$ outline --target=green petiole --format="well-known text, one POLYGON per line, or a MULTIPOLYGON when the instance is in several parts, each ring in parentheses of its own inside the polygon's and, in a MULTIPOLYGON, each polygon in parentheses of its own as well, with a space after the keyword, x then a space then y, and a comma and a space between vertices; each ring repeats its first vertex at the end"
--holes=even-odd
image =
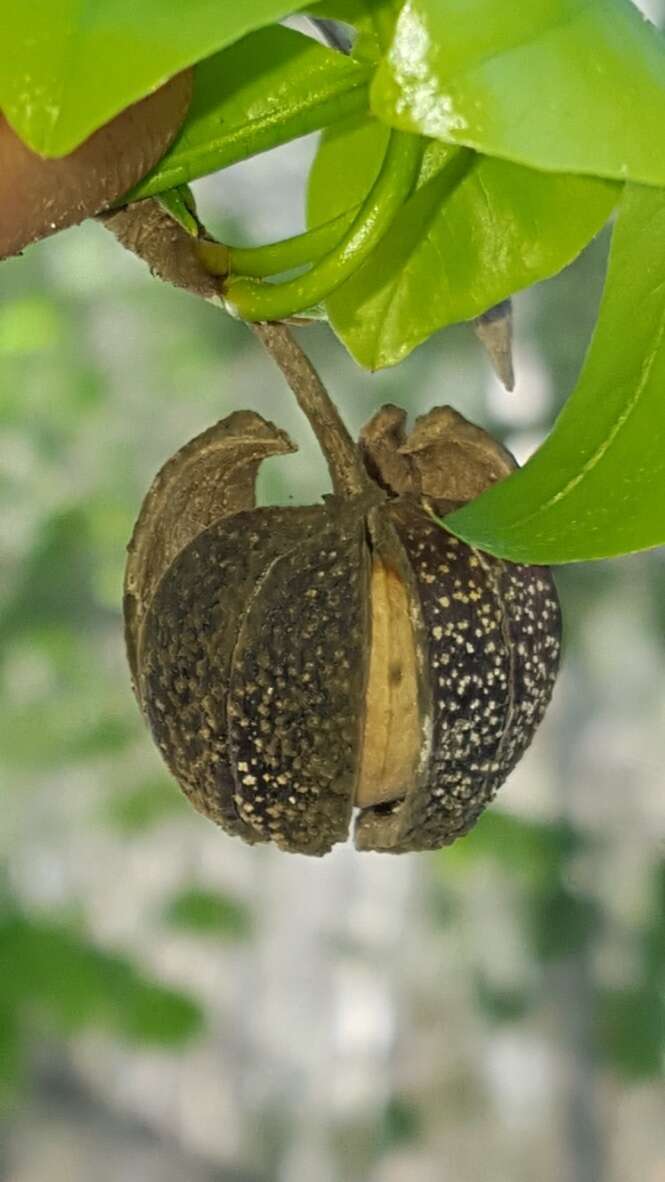
POLYGON ((344 282, 366 259, 386 234, 397 213, 410 194, 416 182, 421 162, 424 143, 421 137, 398 131, 392 131, 380 173, 349 228, 338 243, 305 273, 280 284, 267 284, 251 278, 230 278, 226 285, 224 293, 227 310, 237 318, 249 321, 269 321, 286 319, 321 301, 344 282))
POLYGON ((210 274, 226 277, 230 275, 263 278, 276 275, 317 262, 334 248, 352 223, 360 207, 359 203, 329 221, 301 234, 276 242, 255 247, 233 247, 201 240, 197 244, 196 249, 200 259, 210 274))

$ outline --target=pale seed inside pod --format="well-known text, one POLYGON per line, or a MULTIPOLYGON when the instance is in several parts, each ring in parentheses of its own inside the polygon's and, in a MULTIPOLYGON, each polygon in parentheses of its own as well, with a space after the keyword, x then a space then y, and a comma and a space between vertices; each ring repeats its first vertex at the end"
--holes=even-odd
POLYGON ((368 680, 365 699, 365 717, 358 783, 355 796, 356 805, 363 808, 395 800, 404 796, 415 779, 423 741, 422 728, 418 706, 418 687, 416 647, 408 593, 398 573, 379 559, 373 561, 370 591, 371 617, 371 637, 368 680))

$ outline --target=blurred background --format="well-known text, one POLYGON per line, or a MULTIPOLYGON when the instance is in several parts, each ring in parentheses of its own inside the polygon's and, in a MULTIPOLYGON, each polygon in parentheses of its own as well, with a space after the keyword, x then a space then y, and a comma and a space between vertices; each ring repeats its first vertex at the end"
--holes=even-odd
MULTIPOLYGON (((564 665, 551 708, 533 746, 473 833, 448 851, 391 858, 340 847, 321 861, 241 845, 190 810, 163 766, 138 716, 125 665, 120 609, 125 547, 143 495, 160 464, 190 437, 234 409, 253 408, 285 428, 299 444, 299 454, 266 462, 260 477, 260 503, 309 503, 327 489, 325 468, 291 394, 246 329, 196 299, 159 284, 99 226, 91 223, 41 244, 0 267, 0 1173, 1 1182, 360 1182, 616 1182, 665 1180, 663 1073, 665 1050, 665 552, 558 570, 565 625, 564 665)), ((523 460, 543 438, 578 374, 598 307, 609 238, 605 231, 565 274, 515 299, 517 390, 503 392, 467 325, 441 332, 397 369, 372 376, 359 371, 324 325, 299 332, 354 433, 385 400, 403 404, 414 415, 447 401, 494 432, 523 460)), ((277 238, 301 230, 303 181, 316 144, 315 136, 195 185, 202 218, 222 237, 239 243, 277 238)), ((641 7, 662 24, 665 4, 656 0, 641 7)))

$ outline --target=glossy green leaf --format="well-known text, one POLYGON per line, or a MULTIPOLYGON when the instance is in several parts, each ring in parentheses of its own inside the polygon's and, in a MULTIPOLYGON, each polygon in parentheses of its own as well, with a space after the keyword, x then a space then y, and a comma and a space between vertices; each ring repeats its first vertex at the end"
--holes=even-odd
POLYGON ((335 20, 354 29, 357 35, 353 43, 352 50, 353 55, 361 59, 376 61, 382 56, 382 41, 387 45, 392 37, 396 20, 400 6, 400 0, 321 0, 311 8, 311 15, 316 18, 324 17, 335 20))
POLYGON ((665 543, 665 260, 665 191, 627 185, 614 232, 604 296, 594 337, 579 382, 547 439, 525 467, 446 519, 446 526, 457 535, 490 552, 518 561, 549 564, 606 557, 653 547, 665 543))
POLYGON ((201 62, 195 70, 194 94, 188 115, 175 142, 155 168, 131 193, 131 199, 146 197, 184 183, 319 128, 367 106, 366 86, 369 75, 369 68, 290 29, 275 26, 255 32, 229 48, 201 62))
MULTIPOLYGON (((357 361, 370 370, 396 364, 429 336, 446 325, 473 318, 516 291, 555 273, 572 260, 605 222, 617 198, 617 185, 603 180, 547 174, 432 141, 427 149, 418 189, 399 213, 390 231, 364 265, 326 301, 326 309, 334 329, 357 361)), ((346 202, 361 201, 378 171, 389 132, 386 126, 373 119, 358 119, 330 130, 323 139, 310 176, 308 209, 309 225, 319 224, 340 213, 346 202)))
POLYGON ((307 6, 307 11, 315 18, 324 17, 336 20, 355 29, 366 33, 386 23, 388 19, 388 14, 393 14, 393 22, 399 12, 400 0, 318 0, 318 2, 307 6))
POLYGON ((508 5, 491 0, 407 0, 399 17, 392 45, 372 88, 373 110, 390 124, 534 167, 561 172, 579 172, 665 185, 665 41, 628 0, 514 0, 508 5))
POLYGON ((179 71, 235 42, 247 33, 271 23, 304 6, 299 0, 242 0, 236 3, 217 0, 190 0, 184 5, 155 0, 110 0, 96 4, 81 4, 79 0, 33 0, 28 4, 6 4, 3 9, 0 73, 0 107, 19 136, 43 156, 65 155, 125 107, 148 94, 179 71))

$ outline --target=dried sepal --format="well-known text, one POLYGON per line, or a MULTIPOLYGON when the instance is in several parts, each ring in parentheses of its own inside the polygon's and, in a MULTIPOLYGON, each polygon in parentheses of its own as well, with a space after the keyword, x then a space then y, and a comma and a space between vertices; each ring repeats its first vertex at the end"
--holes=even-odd
POLYGON ((367 472, 383 489, 393 495, 417 494, 420 490, 416 471, 409 455, 402 451, 406 438, 406 425, 407 415, 405 410, 392 404, 384 404, 361 429, 359 437, 359 446, 367 472))
POLYGON ((138 686, 137 652, 142 624, 159 581, 179 552, 213 522, 254 507, 256 474, 261 461, 271 456, 296 451, 286 433, 253 412, 241 411, 230 415, 191 440, 166 462, 155 478, 145 498, 129 544, 125 576, 124 599, 127 650, 134 687, 138 686))
POLYGON ((409 457, 416 471, 420 494, 434 503, 461 504, 473 499, 492 484, 510 474, 517 466, 510 452, 481 428, 470 422, 451 406, 437 407, 417 419, 412 430, 399 450, 401 454, 409 457))
POLYGON ((386 404, 376 412, 360 433, 359 444, 368 471, 377 482, 392 495, 412 495, 426 498, 444 511, 474 498, 496 481, 506 476, 517 467, 515 460, 505 447, 450 406, 437 407, 417 419, 411 431, 406 435, 406 411, 391 404, 386 404))

